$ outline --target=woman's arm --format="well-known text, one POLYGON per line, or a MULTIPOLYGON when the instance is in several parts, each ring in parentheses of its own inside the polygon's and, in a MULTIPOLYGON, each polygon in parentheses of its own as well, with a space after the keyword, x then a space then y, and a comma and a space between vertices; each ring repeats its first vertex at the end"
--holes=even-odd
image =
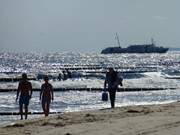
POLYGON ((51 84, 51 94, 52 100, 54 100, 54 96, 53 87, 51 84))
POLYGON ((106 75, 104 83, 104 91, 106 89, 107 81, 107 76, 108 76, 106 72, 106 75))
POLYGON ((21 89, 20 86, 22 84, 19 83, 17 91, 16 102, 17 102, 19 96, 20 90, 21 89))
POLYGON ((42 95, 43 91, 43 86, 42 84, 41 88, 39 100, 41 100, 42 95))
POLYGON ((33 91, 32 88, 32 84, 30 82, 30 99, 32 96, 33 91))

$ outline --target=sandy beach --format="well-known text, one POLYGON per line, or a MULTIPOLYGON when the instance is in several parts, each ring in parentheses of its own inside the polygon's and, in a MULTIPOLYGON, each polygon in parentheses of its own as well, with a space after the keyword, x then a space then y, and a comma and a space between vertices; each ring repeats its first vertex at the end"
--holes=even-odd
POLYGON ((109 109, 110 108, 104 109, 91 111, 87 111, 67 113, 57 115, 48 117, 47 118, 43 117, 37 119, 22 121, 18 121, 10 125, 6 126, 0 128, 0 135, 59 135, 97 135, 95 134, 104 135, 179 135, 180 131, 180 104, 179 102, 173 103, 161 105, 136 106, 122 107, 121 108, 109 109))

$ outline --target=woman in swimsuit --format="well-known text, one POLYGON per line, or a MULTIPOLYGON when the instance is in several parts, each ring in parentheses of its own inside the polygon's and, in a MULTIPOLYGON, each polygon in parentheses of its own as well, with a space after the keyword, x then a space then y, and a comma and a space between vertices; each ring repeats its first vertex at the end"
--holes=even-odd
POLYGON ((42 106, 45 116, 48 116, 49 115, 49 111, 51 100, 53 101, 54 100, 53 89, 52 85, 49 83, 49 79, 48 76, 45 76, 44 79, 45 83, 41 85, 43 86, 41 86, 40 98, 42 105, 42 106))

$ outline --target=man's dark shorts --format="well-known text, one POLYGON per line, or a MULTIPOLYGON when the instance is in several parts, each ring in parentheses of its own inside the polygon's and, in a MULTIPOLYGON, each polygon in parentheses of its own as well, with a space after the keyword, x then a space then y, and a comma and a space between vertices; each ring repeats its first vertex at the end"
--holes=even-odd
POLYGON ((19 100, 19 104, 21 107, 24 103, 25 106, 28 106, 29 105, 29 101, 30 97, 28 94, 28 96, 24 96, 23 94, 23 96, 21 95, 19 100))

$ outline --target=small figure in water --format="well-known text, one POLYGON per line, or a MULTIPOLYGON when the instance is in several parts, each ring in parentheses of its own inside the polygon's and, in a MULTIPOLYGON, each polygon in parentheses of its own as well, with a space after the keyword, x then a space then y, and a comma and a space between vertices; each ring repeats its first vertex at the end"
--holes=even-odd
POLYGON ((109 68, 108 70, 109 70, 106 74, 106 78, 104 84, 104 88, 106 91, 106 85, 108 84, 109 97, 110 97, 111 104, 111 108, 114 108, 115 107, 115 103, 116 91, 118 87, 118 85, 121 85, 122 87, 122 78, 121 80, 118 76, 118 73, 116 71, 115 72, 113 68, 109 68))
POLYGON ((17 101, 20 93, 19 104, 19 109, 21 117, 21 121, 23 118, 23 104, 25 108, 25 119, 27 119, 28 111, 29 100, 31 99, 32 93, 32 87, 31 83, 27 81, 27 74, 23 73, 22 75, 22 79, 19 83, 17 92, 16 103, 17 101))
POLYGON ((72 78, 72 76, 71 72, 67 69, 66 70, 68 78, 72 78))
POLYGON ((61 73, 59 73, 58 78, 59 82, 60 81, 62 80, 62 76, 61 73))
POLYGON ((53 89, 52 85, 49 83, 49 79, 48 76, 45 76, 44 79, 45 83, 43 85, 42 83, 40 95, 40 99, 42 103, 43 113, 44 111, 45 116, 48 116, 49 114, 49 112, 51 100, 53 101, 54 100, 53 89))
POLYGON ((63 81, 64 81, 68 79, 68 75, 67 75, 66 71, 63 70, 63 81))

